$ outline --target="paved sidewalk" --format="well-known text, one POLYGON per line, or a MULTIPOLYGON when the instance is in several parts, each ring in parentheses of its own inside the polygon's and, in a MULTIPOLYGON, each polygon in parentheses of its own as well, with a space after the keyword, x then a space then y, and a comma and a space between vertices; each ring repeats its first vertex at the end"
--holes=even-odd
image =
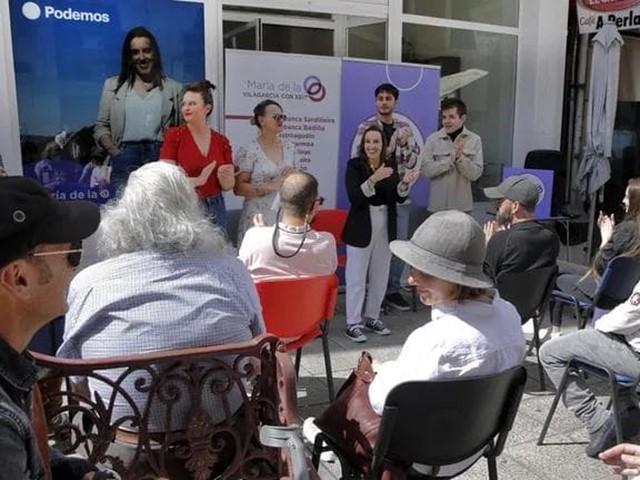
MULTIPOLYGON (((552 386, 547 380, 547 392, 540 392, 535 354, 526 359, 525 365, 529 374, 525 394, 513 429, 508 439, 505 450, 498 460, 498 471, 500 479, 519 480, 532 479, 593 480, 622 478, 611 474, 603 464, 586 456, 584 450, 588 437, 581 425, 563 406, 559 406, 546 439, 547 445, 537 447, 536 440, 553 399, 552 386)), ((369 341, 364 344, 355 344, 344 336, 344 295, 340 295, 336 318, 332 324, 330 332, 331 356, 337 390, 350 373, 361 351, 368 350, 376 360, 381 361, 395 358, 408 334, 424 322, 428 312, 422 305, 420 311, 401 313, 392 310, 389 315, 381 317, 393 332, 391 336, 383 337, 368 333, 369 341)), ((328 404, 324 366, 320 340, 303 350, 299 382, 299 409, 303 418, 318 415, 328 404)), ((487 479, 487 469, 485 460, 480 460, 473 468, 458 478, 462 480, 487 479)), ((339 478, 339 464, 321 463, 320 476, 326 480, 339 478)), ((572 322, 567 320, 570 329, 572 322)))

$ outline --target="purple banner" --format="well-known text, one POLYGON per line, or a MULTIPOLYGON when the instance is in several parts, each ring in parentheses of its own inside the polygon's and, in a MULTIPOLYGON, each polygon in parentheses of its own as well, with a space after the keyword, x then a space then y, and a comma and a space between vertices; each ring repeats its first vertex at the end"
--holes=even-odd
POLYGON ((549 218, 551 213, 554 171, 550 170, 546 170, 530 169, 514 167, 505 167, 503 170, 503 180, 510 177, 518 175, 527 175, 531 181, 536 184, 540 192, 540 198, 534 215, 539 219, 549 218))
MULTIPOLYGON (((374 90, 379 84, 390 83, 400 91, 393 115, 394 120, 408 125, 419 150, 423 147, 426 137, 437 129, 438 123, 440 72, 439 67, 390 64, 383 62, 344 60, 342 66, 340 157, 338 164, 337 208, 350 208, 345 187, 345 171, 348 160, 354 156, 357 149, 357 136, 358 128, 363 122, 375 120, 377 114, 374 90)), ((428 181, 422 177, 414 186, 411 193, 411 198, 414 203, 426 207, 428 199, 428 181)))

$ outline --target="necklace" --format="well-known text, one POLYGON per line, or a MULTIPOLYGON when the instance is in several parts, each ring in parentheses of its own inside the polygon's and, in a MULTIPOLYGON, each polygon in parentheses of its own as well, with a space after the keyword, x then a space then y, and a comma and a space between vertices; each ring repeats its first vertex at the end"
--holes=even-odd
POLYGON ((375 167, 372 162, 369 160, 368 159, 368 164, 370 168, 374 173, 379 169, 382 164, 382 162, 378 163, 377 167, 376 165, 375 167))

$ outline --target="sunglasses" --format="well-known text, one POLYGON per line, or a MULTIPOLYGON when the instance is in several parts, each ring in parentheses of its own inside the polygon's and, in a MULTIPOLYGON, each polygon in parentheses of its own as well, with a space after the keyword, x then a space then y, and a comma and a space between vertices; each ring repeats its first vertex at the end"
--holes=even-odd
POLYGON ((279 122, 281 121, 285 121, 287 120, 287 116, 284 114, 273 114, 271 117, 275 120, 279 122))
POLYGON ((66 254, 69 265, 73 268, 77 268, 80 263, 82 255, 82 242, 73 242, 70 249, 66 250, 46 252, 35 252, 30 254, 30 256, 37 257, 66 254))
POLYGON ((315 203, 318 203, 318 205, 322 206, 325 200, 324 197, 321 196, 319 197, 315 200, 315 203))

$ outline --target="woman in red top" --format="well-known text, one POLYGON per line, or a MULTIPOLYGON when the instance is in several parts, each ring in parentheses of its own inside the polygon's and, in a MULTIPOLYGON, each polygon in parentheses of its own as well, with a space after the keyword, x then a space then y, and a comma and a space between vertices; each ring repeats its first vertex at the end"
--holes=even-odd
POLYGON ((209 127, 207 120, 213 109, 213 101, 212 92, 216 86, 205 80, 200 82, 188 85, 184 88, 181 109, 186 124, 177 127, 169 128, 165 135, 159 159, 181 166, 195 187, 199 197, 206 207, 213 222, 226 231, 227 218, 223 192, 233 189, 235 182, 231 145, 227 138, 209 127))

